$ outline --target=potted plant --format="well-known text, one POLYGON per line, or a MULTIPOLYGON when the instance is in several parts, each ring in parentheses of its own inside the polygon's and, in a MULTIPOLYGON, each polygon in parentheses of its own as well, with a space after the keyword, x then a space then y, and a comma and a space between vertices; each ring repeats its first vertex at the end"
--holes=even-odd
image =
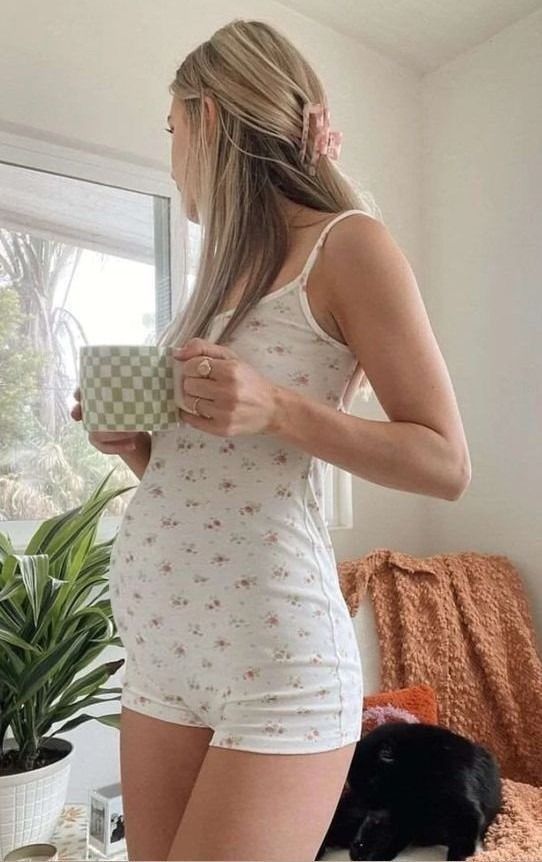
POLYGON ((109 645, 122 646, 112 617, 107 575, 114 538, 101 543, 95 542, 100 515, 111 499, 132 487, 104 491, 114 467, 84 504, 41 523, 23 554, 16 554, 8 537, 0 531, 0 859, 15 846, 50 840, 65 801, 72 756, 72 743, 58 736, 91 719, 118 728, 119 713, 95 716, 82 711, 91 705, 119 699, 121 688, 105 688, 108 679, 124 664, 124 659, 107 662, 89 671, 88 667, 109 645))

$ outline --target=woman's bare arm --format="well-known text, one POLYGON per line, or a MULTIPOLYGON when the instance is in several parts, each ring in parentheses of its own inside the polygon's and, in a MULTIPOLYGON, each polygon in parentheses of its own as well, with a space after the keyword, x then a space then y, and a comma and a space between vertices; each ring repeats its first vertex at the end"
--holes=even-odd
POLYGON ((325 281, 329 308, 344 338, 369 378, 378 400, 390 421, 378 421, 342 414, 297 392, 278 387, 278 404, 274 432, 283 439, 364 479, 387 487, 452 500, 458 500, 470 483, 471 467, 468 447, 452 383, 427 315, 414 274, 405 256, 385 226, 365 215, 354 215, 339 223, 330 233, 322 250, 321 276, 325 281))

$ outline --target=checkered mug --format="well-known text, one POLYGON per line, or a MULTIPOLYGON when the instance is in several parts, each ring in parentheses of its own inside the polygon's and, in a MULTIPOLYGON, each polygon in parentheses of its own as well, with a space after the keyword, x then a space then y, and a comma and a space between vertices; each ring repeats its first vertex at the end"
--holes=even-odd
POLYGON ((141 431, 164 430, 178 425, 180 420, 175 399, 173 368, 176 361, 172 355, 173 347, 159 347, 152 345, 84 345, 79 348, 79 384, 81 392, 82 424, 88 432, 107 431, 141 431))

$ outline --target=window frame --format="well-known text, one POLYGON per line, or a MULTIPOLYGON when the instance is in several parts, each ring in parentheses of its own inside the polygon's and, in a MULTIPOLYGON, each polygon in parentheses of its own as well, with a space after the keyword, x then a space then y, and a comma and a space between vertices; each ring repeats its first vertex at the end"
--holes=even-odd
MULTIPOLYGON (((178 189, 168 170, 149 160, 139 159, 130 154, 120 157, 105 155, 91 149, 83 150, 38 137, 32 137, 0 128, 0 162, 19 167, 43 171, 78 180, 82 180, 165 198, 169 200, 170 309, 177 308, 182 288, 183 248, 178 239, 181 234, 182 218, 178 189)), ((352 508, 352 478, 350 474, 330 464, 327 471, 325 505, 329 531, 353 527, 352 508)), ((0 521, 0 530, 8 535, 17 553, 21 553, 43 520, 0 521)), ((106 540, 116 534, 121 518, 103 515, 100 520, 97 536, 98 541, 106 540)))

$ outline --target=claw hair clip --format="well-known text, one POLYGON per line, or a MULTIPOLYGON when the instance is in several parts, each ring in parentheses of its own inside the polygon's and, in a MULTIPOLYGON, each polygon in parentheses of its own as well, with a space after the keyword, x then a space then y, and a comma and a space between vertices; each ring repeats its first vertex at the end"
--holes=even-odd
POLYGON ((300 156, 302 163, 305 158, 307 145, 310 117, 314 115, 316 129, 311 157, 308 168, 310 174, 315 175, 319 156, 324 155, 333 160, 339 159, 343 137, 343 132, 329 129, 330 111, 320 103, 312 103, 307 101, 304 106, 303 113, 303 124, 300 148, 300 156))

